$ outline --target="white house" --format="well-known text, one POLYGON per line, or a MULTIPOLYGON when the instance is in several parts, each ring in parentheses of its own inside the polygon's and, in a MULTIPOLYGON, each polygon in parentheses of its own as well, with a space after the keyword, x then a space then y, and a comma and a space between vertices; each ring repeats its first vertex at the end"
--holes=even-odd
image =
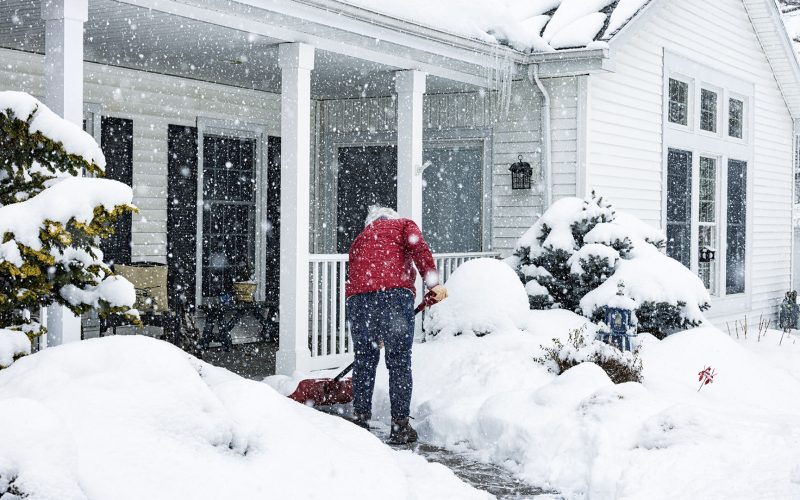
MULTIPOLYGON (((617 206, 668 232, 668 253, 698 273, 714 296, 710 317, 717 323, 774 314, 776 303, 791 285, 794 120, 800 116, 800 69, 774 0, 549 0, 510 4, 369 0, 56 0, 4 0, 0 5, 0 90, 24 90, 43 98, 53 109, 93 132, 109 157, 109 176, 132 183, 139 212, 107 251, 117 261, 152 261, 168 264, 170 298, 198 305, 222 292, 252 262, 260 299, 280 299, 279 372, 338 365, 351 355, 344 327, 345 252, 370 202, 391 204, 421 223, 445 271, 478 254, 506 254, 552 199, 599 191, 617 206), (532 190, 512 190, 509 166, 520 158, 534 166, 532 190)), ((54 309, 49 328, 63 340, 79 338, 78 321, 54 309)))

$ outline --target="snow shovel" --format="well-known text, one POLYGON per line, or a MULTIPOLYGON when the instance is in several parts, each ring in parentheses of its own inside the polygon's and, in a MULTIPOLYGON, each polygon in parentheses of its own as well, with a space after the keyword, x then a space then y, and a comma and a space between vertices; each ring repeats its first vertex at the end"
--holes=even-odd
MULTIPOLYGON (((324 406, 336 404, 346 404, 353 401, 352 378, 343 379, 352 369, 355 363, 351 363, 333 378, 307 379, 299 382, 297 389, 288 397, 298 402, 312 406, 324 406)), ((415 314, 436 303, 434 292, 428 292, 421 303, 415 308, 415 314)))

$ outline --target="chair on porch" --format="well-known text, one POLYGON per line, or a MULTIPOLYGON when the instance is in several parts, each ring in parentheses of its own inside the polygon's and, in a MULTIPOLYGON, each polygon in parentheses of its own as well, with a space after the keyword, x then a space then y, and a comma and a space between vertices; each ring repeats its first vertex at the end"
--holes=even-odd
MULTIPOLYGON (((199 344, 199 335, 197 340, 184 346, 181 338, 186 336, 181 333, 185 330, 191 333, 187 336, 191 337, 192 325, 188 324, 182 307, 170 308, 167 293, 167 265, 153 262, 136 262, 128 264, 116 264, 112 266, 115 273, 125 278, 133 284, 136 292, 135 308, 139 311, 142 325, 164 329, 160 338, 171 341, 177 345, 194 354, 191 344, 199 344)), ((113 335, 117 335, 117 327, 129 325, 124 319, 118 316, 112 316, 107 318, 101 318, 99 334, 103 338, 110 328, 113 335)))

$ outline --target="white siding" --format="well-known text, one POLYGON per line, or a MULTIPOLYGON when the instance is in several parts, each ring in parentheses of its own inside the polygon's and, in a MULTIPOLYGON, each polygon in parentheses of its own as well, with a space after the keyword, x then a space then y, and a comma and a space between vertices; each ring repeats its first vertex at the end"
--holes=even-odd
MULTIPOLYGON (((132 259, 138 261, 166 261, 167 148, 167 129, 170 124, 195 126, 198 116, 219 119, 233 119, 266 124, 269 130, 279 130, 280 95, 142 72, 86 63, 85 102, 99 104, 103 115, 133 119, 133 177, 134 201, 140 212, 134 216, 132 228, 132 259)), ((0 49, 0 90, 22 90, 39 96, 43 95, 42 57, 32 54, 0 49)))
POLYGON ((526 81, 518 81, 512 87, 511 105, 506 116, 498 114, 493 121, 493 221, 492 236, 494 248, 508 256, 514 248, 517 240, 535 221, 542 211, 544 189, 542 171, 541 138, 542 97, 539 91, 526 81), (518 160, 520 154, 534 169, 533 179, 534 186, 532 191, 512 190, 511 185, 510 165, 518 160))
POLYGON ((754 84, 754 160, 749 168, 753 189, 747 204, 753 223, 749 226, 752 260, 749 273, 750 294, 747 305, 738 310, 722 312, 722 307, 713 308, 709 315, 718 325, 747 316, 751 323, 757 321, 759 314, 771 315, 790 282, 792 183, 792 121, 767 60, 740 0, 721 0, 713 2, 699 2, 695 0, 675 0, 657 3, 634 28, 629 38, 619 40, 614 55, 615 73, 590 76, 588 123, 588 153, 589 185, 615 202, 618 208, 629 211, 655 226, 662 226, 662 115, 663 59, 665 50, 754 84))
POLYGON ((577 168, 578 161, 577 142, 578 99, 579 93, 578 78, 574 77, 542 80, 550 96, 551 102, 551 123, 553 200, 565 197, 576 196, 577 168))
MULTIPOLYGON (((463 138, 474 138, 476 129, 485 132, 491 141, 492 157, 492 204, 491 237, 492 249, 507 255, 512 251, 518 238, 533 224, 542 211, 541 124, 542 96, 538 90, 525 80, 513 83, 510 105, 507 113, 499 112, 495 94, 477 93, 425 95, 424 123, 427 133, 450 131, 463 138), (534 167, 534 189, 530 191, 512 191, 509 168, 520 156, 534 167)), ((391 143, 396 129, 395 103, 392 97, 370 99, 328 100, 321 103, 320 143, 329 145, 344 136, 376 139, 391 143)), ((577 148, 578 78, 571 77, 543 80, 551 98, 552 121, 554 198, 575 195, 577 148)), ((320 158, 323 163, 330 161, 330 152, 322 151, 320 158)), ((322 171, 318 179, 327 179, 330 186, 333 177, 322 171)), ((320 210, 320 217, 332 213, 331 206, 326 210, 320 210)), ((326 221, 330 227, 336 227, 331 221, 326 221)))

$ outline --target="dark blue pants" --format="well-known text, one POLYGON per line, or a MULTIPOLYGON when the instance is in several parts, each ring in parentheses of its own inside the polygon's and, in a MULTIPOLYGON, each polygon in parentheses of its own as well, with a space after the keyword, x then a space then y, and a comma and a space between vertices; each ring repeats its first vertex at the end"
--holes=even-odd
POLYGON ((355 358, 353 373, 354 411, 360 414, 371 414, 372 401, 376 371, 380 354, 380 340, 384 342, 386 364, 390 378, 390 391, 391 413, 392 419, 401 419, 409 416, 412 387, 411 354, 414 332, 414 297, 411 291, 406 289, 392 289, 384 291, 366 293, 352 296, 347 301, 347 316, 354 344, 355 358))

